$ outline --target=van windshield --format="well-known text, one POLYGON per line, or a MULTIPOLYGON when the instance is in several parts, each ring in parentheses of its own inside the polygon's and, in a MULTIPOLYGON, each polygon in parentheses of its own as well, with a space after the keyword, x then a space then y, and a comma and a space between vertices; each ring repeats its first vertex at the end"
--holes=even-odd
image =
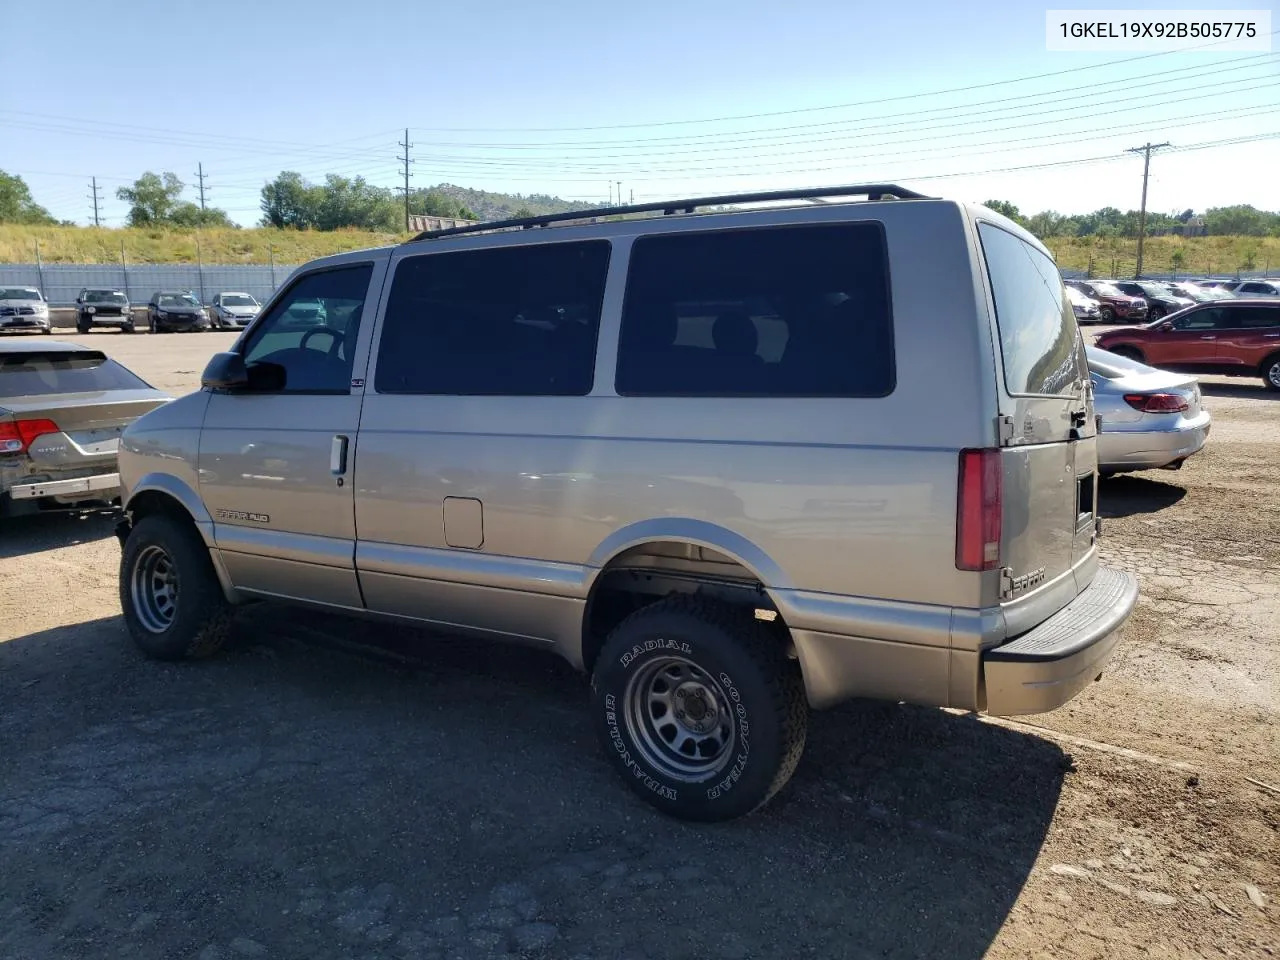
POLYGON ((1033 245, 992 224, 979 223, 979 234, 993 293, 1006 388, 1010 395, 1060 396, 1073 394, 1088 375, 1076 321, 1059 272, 1052 260, 1033 245))

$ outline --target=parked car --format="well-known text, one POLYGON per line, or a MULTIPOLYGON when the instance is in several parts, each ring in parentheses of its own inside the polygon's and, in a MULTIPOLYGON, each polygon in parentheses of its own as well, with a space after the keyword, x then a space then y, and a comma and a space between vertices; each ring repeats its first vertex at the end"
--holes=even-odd
POLYGON ((1178 281, 1167 284, 1177 296, 1187 298, 1196 303, 1228 299, 1232 299, 1235 295, 1231 291, 1188 281, 1178 281))
POLYGON ((1163 369, 1176 371, 1262 378, 1269 388, 1280 391, 1280 302, 1266 298, 1241 299, 1199 304, 1163 319, 1140 326, 1114 329, 1094 338, 1095 345, 1113 353, 1163 369))
POLYGON ((235 328, 243 328, 260 312, 261 305, 251 294, 239 292, 224 292, 214 295, 208 307, 208 312, 214 329, 235 328))
POLYGON ((280 321, 282 328, 311 328, 323 325, 326 321, 326 306, 322 301, 314 299, 292 303, 280 321))
POLYGON ((1074 287, 1065 287, 1066 293, 1071 304, 1074 315, 1078 323, 1093 322, 1101 322, 1100 303, 1074 287))
POLYGON ((163 291, 153 294, 148 306, 148 317, 150 332, 154 334, 173 331, 183 331, 204 330, 209 328, 209 315, 196 296, 188 292, 163 291))
POLYGON ((113 327, 124 333, 133 333, 135 329, 132 314, 132 307, 125 293, 112 288, 86 288, 81 290, 76 299, 76 326, 78 333, 87 334, 95 327, 113 327))
POLYGON ((28 331, 38 332, 47 334, 51 332, 51 326, 47 301, 40 290, 34 287, 17 286, 13 287, 0 287, 0 331, 5 332, 28 331))
POLYGON ((1280 280, 1270 279, 1263 280, 1241 281, 1232 287, 1232 292, 1238 296, 1247 297, 1273 297, 1280 296, 1280 280))
POLYGON ((1107 324, 1113 323, 1117 320, 1137 321, 1145 319, 1147 315, 1147 307, 1145 299, 1128 295, 1122 292, 1110 282, 1097 280, 1067 280, 1066 287, 1076 290, 1099 302, 1100 318, 1101 322, 1107 324))
POLYGON ((1194 304, 1194 300, 1188 297, 1178 295, 1166 284, 1153 281, 1135 280, 1137 281, 1119 281, 1114 284, 1123 293, 1144 299, 1147 305, 1147 316, 1151 321, 1178 311, 1194 304))
MULTIPOLYGON (((549 217, 537 232, 512 222, 424 234, 411 243, 326 257, 296 270, 230 352, 215 354, 202 375, 203 390, 141 418, 122 440, 121 594, 126 626, 143 652, 167 660, 210 655, 223 643, 234 604, 267 596, 331 611, 383 616, 551 649, 593 676, 589 718, 608 759, 636 793, 673 816, 719 821, 755 810, 786 782, 802 751, 808 710, 860 696, 1013 715, 1053 710, 1100 676, 1138 596, 1135 577, 1098 565, 1096 428, 1083 343, 1053 257, 1033 235, 989 209, 878 186, 764 194, 791 206, 570 224, 599 212, 549 217), (288 326, 296 304, 321 303, 327 322, 303 330, 288 326), (807 200, 861 192, 877 199, 816 204, 807 200)), ((672 204, 689 212, 760 195, 672 204)))
POLYGON ((1203 408, 1200 388, 1195 377, 1159 370, 1117 354, 1110 353, 1095 346, 1087 346, 1086 354, 1094 391, 1095 411, 1100 420, 1098 443, 1099 472, 1104 475, 1148 469, 1180 469, 1185 460, 1202 449, 1210 432, 1211 418, 1208 410, 1203 408))
POLYGON ((0 516, 105 503, 119 497, 117 449, 121 431, 134 420, 171 399, 101 352, 66 342, 25 340, 0 344, 0 516))

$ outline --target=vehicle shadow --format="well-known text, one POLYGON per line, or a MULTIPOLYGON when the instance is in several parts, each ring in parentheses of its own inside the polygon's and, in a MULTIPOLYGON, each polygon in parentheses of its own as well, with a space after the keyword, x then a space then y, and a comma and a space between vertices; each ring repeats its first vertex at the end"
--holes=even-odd
POLYGON ((1102 518, 1119 518, 1160 511, 1181 501, 1187 494, 1186 487, 1131 474, 1102 477, 1098 493, 1098 509, 1102 518))
POLYGON ((422 646, 423 633, 262 604, 243 610, 232 650, 203 663, 148 662, 133 650, 117 617, 48 630, 0 643, 0 736, 10 745, 0 769, 0 911, 9 918, 0 945, 16 955, 55 955, 92 941, 98 951, 117 944, 139 958, 168 956, 243 936, 266 949, 325 959, 397 944, 395 955, 538 953, 632 957, 914 956, 974 960, 987 954, 1033 868, 1054 815, 1070 760, 1051 742, 940 710, 858 702, 813 716, 807 752, 790 785, 762 813, 729 824, 700 825, 664 818, 630 793, 604 761, 589 721, 586 682, 545 652, 456 640, 422 646), (154 917, 143 940, 113 918, 154 917), (75 860, 50 861, 49 848, 77 849, 75 860), (373 641, 379 653, 361 657, 351 645, 373 641), (21 879, 39 869, 39 891, 21 879))
POLYGON ((113 535, 114 527, 119 515, 118 511, 105 509, 96 511, 53 512, 4 518, 0 523, 0 560, 34 554, 99 540, 113 535))
POLYGON ((1258 380, 1244 380, 1226 383, 1200 381, 1200 387, 1203 396, 1274 401, 1280 401, 1280 391, 1271 390, 1258 380))

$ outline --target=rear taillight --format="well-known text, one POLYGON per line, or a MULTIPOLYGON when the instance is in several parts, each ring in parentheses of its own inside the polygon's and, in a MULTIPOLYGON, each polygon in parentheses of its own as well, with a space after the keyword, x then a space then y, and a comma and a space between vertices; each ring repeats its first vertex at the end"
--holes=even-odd
POLYGON ((956 554, 957 569, 976 571, 992 570, 999 567, 1002 514, 1002 471, 1001 452, 997 449, 965 450, 960 452, 956 554))
POLYGON ((26 451, 34 440, 44 434, 59 432, 59 428, 53 421, 46 419, 33 419, 0 423, 0 453, 21 453, 26 451))
POLYGON ((1147 413, 1176 413, 1183 412, 1189 409, 1189 404, 1186 398, 1180 394, 1170 393, 1153 393, 1151 394, 1128 394, 1124 395, 1125 402, 1135 409, 1147 413))

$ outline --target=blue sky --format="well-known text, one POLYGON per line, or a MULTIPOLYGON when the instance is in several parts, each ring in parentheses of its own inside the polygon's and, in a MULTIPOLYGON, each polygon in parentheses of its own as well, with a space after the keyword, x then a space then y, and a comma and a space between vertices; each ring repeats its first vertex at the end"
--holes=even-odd
MULTIPOLYGON (((470 2, 224 2, 213 6, 154 2, 6 4, 5 34, 24 40, 40 67, 0 75, 0 169, 23 175, 38 200, 60 217, 88 221, 90 175, 98 175, 107 225, 120 225, 126 209, 113 192, 145 170, 176 172, 194 200, 197 163, 208 173, 209 200, 246 225, 257 221, 260 185, 285 168, 319 181, 328 171, 395 186, 397 141, 410 126, 415 187, 440 182, 604 201, 614 180, 638 199, 789 186, 890 180, 949 197, 1010 199, 1025 210, 1087 211, 1105 205, 1137 207, 1142 163, 1122 151, 1150 140, 1180 147, 1280 132, 1280 54, 1201 52, 1132 59, 1137 54, 1046 53, 1045 5, 1009 2, 858 4, 793 0, 789 4, 654 0, 641 4, 470 2)), ((1161 154, 1153 161, 1149 208, 1167 211, 1241 203, 1280 210, 1280 138, 1161 154)))

